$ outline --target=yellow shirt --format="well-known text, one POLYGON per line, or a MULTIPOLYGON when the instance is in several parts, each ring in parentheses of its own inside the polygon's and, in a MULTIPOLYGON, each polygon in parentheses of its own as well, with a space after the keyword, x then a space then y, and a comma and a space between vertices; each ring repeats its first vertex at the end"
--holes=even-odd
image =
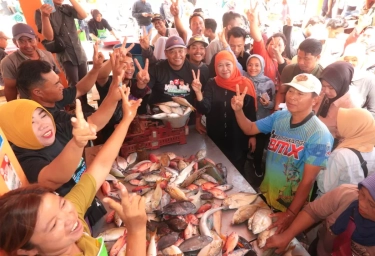
POLYGON ((82 253, 77 254, 74 256, 90 256, 97 255, 99 251, 100 245, 99 241, 91 236, 90 230, 87 224, 84 219, 84 216, 87 210, 92 203, 96 193, 96 182, 93 176, 87 173, 83 174, 80 180, 65 197, 65 199, 69 200, 75 207, 78 213, 79 219, 83 225, 85 233, 83 235, 76 243, 82 253))

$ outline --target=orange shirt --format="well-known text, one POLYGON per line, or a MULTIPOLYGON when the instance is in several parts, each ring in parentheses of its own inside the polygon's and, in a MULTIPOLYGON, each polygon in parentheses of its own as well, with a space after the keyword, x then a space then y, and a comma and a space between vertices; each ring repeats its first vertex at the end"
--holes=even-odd
POLYGON ((280 75, 278 71, 278 65, 277 61, 272 59, 269 55, 265 46, 264 40, 260 40, 262 41, 256 42, 254 40, 253 47, 253 53, 259 55, 263 57, 265 62, 264 73, 264 75, 268 77, 274 82, 276 86, 279 84, 280 79, 280 75))

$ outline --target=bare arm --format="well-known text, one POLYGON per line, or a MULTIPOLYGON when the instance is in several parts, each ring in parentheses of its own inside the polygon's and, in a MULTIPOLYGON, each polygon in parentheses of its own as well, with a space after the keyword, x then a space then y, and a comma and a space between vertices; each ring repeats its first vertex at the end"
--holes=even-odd
POLYGON ((174 19, 175 26, 180 36, 184 41, 186 44, 187 42, 187 32, 184 27, 183 23, 179 16, 179 11, 180 13, 178 0, 175 1, 177 2, 172 1, 172 4, 170 8, 171 14, 173 15, 174 19))
POLYGON ((87 17, 87 13, 86 12, 79 3, 75 0, 70 0, 71 3, 74 9, 76 10, 78 18, 81 19, 81 20, 86 18, 87 17))
POLYGON ((262 35, 259 26, 259 21, 257 8, 258 4, 258 1, 253 9, 252 5, 249 10, 246 13, 248 20, 250 24, 250 35, 253 39, 256 42, 260 42, 262 39, 262 35))
POLYGON ((54 34, 53 29, 51 25, 50 19, 50 15, 52 12, 52 6, 51 6, 47 4, 43 4, 40 10, 41 14, 42 30, 42 34, 45 38, 46 39, 52 41, 54 38, 54 34))
POLYGON ((109 76, 112 70, 112 66, 110 61, 106 61, 102 66, 99 71, 96 82, 99 86, 103 86, 107 83, 108 79, 109 76))
POLYGON ((3 78, 4 82, 4 93, 6 100, 7 101, 16 100, 17 98, 18 91, 16 87, 16 81, 15 79, 3 78))
POLYGON ((243 111, 244 97, 246 96, 247 88, 246 86, 242 94, 240 93, 238 84, 237 86, 236 84, 236 96, 233 97, 231 101, 231 105, 233 110, 234 110, 237 122, 243 132, 247 135, 255 135, 259 133, 261 133, 260 132, 255 123, 256 122, 251 122, 245 115, 243 111))
MULTIPOLYGON (((125 95, 121 88, 117 88, 120 95, 121 93, 123 108, 123 118, 107 141, 106 141, 88 169, 87 172, 91 174, 95 178, 97 187, 96 190, 98 190, 104 181, 109 172, 114 161, 122 145, 128 130, 129 126, 131 122, 134 118, 136 114, 138 108, 142 100, 128 102, 128 98, 130 93, 130 88, 125 88, 125 95)), ((116 76, 113 80, 119 81, 120 77, 116 76)))
POLYGON ((93 62, 93 68, 76 84, 77 92, 76 98, 86 94, 94 85, 97 78, 100 70, 103 64, 104 58, 103 54, 100 52, 98 52, 98 43, 95 43, 93 47, 94 47, 93 62))
POLYGON ((285 98, 287 90, 288 87, 282 84, 279 85, 279 90, 278 90, 276 95, 275 100, 274 110, 279 110, 279 105, 280 103, 284 103, 285 102, 285 98))

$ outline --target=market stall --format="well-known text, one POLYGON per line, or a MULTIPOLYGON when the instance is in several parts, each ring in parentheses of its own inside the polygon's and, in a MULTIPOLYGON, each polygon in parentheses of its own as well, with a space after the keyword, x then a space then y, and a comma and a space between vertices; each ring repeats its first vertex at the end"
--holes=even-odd
MULTIPOLYGON (((228 196, 238 192, 246 192, 255 193, 254 189, 249 184, 224 155, 208 136, 200 135, 192 126, 190 128, 189 134, 186 139, 187 143, 183 145, 171 145, 147 152, 157 155, 166 152, 173 152, 178 156, 187 157, 197 152, 202 149, 206 149, 207 153, 206 157, 212 160, 216 163, 222 163, 228 170, 227 183, 233 185, 233 189, 226 192, 228 196)), ((222 235, 228 235, 234 231, 239 235, 248 241, 252 241, 253 248, 257 251, 258 255, 262 255, 257 246, 256 236, 247 228, 247 221, 239 225, 232 225, 231 223, 235 209, 231 210, 224 210, 222 213, 222 226, 221 231, 222 235)), ((97 223, 93 229, 93 235, 96 236, 107 229, 116 227, 112 224, 106 224, 104 218, 97 223)), ((100 145, 92 147, 86 149, 85 154, 87 165, 90 165, 97 152, 100 150, 101 146, 100 145)), ((301 245, 294 239, 293 243, 295 246, 293 251, 289 252, 289 255, 309 255, 301 245)), ((103 198, 103 194, 99 190, 98 195, 99 198, 103 198)), ((126 185, 129 190, 134 187, 127 183, 126 185)), ((258 198, 256 202, 260 202, 262 199, 258 198)), ((221 200, 214 199, 219 204, 221 200)))

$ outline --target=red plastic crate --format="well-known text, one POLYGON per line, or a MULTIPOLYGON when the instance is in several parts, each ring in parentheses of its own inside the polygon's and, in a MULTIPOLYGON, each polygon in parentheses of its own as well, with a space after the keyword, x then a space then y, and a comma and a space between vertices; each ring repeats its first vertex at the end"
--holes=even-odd
POLYGON ((120 150, 120 155, 124 157, 128 156, 131 153, 141 150, 147 149, 152 150, 157 149, 163 146, 173 144, 186 144, 186 136, 188 133, 188 125, 180 128, 172 128, 168 122, 166 125, 159 125, 159 122, 154 122, 147 120, 135 119, 129 129, 129 133, 126 137, 123 145, 120 150))

